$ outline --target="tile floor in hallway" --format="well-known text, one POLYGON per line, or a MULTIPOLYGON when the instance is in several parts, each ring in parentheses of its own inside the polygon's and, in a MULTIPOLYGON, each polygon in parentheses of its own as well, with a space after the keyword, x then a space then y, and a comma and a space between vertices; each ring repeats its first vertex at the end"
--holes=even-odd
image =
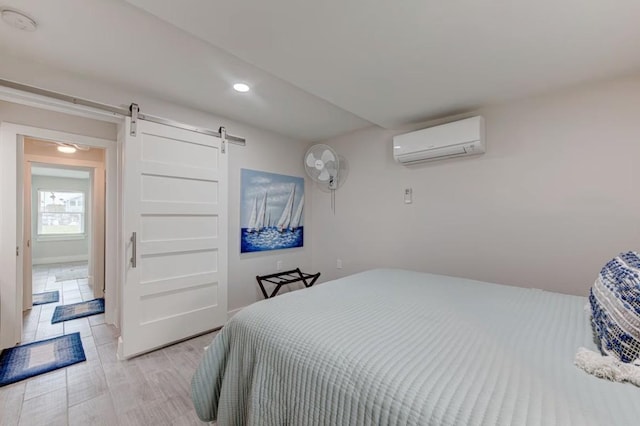
POLYGON ((56 274, 70 268, 80 268, 81 264, 34 266, 33 286, 34 292, 60 290, 60 299, 58 303, 35 306, 24 314, 24 343, 80 331, 87 361, 0 388, 0 425, 202 425, 195 413, 190 398, 190 380, 206 346, 210 344, 215 332, 205 335, 126 361, 118 361, 116 356, 118 329, 104 323, 104 314, 51 325, 51 319, 55 306, 93 299, 93 294, 86 278, 56 282, 56 274))

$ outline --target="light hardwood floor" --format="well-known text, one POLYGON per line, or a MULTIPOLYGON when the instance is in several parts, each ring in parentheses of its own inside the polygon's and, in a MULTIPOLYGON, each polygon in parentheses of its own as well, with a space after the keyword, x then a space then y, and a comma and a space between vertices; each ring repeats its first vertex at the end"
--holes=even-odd
POLYGON ((93 299, 93 295, 86 279, 56 282, 55 274, 71 267, 77 268, 79 264, 34 266, 34 292, 60 290, 60 303, 35 306, 24 315, 23 343, 80 331, 87 360, 88 361, 0 388, 0 425, 202 425, 195 413, 190 398, 190 380, 206 346, 210 344, 215 333, 205 335, 126 361, 117 361, 116 356, 118 329, 105 323, 103 314, 52 325, 50 322, 55 306, 93 299))

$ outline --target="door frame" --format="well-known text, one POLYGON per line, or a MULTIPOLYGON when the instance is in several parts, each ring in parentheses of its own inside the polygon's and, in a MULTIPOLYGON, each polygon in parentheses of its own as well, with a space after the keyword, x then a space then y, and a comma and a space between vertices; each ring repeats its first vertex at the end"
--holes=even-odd
MULTIPOLYGON (((22 280, 18 279, 18 282, 22 281, 23 293, 23 312, 32 308, 33 278, 32 244, 33 240, 32 231, 32 176, 31 171, 32 163, 26 160, 24 154, 24 144, 20 143, 22 152, 18 152, 18 164, 22 164, 22 170, 23 182, 21 186, 18 181, 17 188, 23 187, 22 196, 23 194, 22 203, 17 203, 17 215, 18 223, 17 230, 22 229, 22 242, 27 241, 22 246, 22 280), (23 220, 22 225, 19 224, 21 216, 23 220), (22 212, 19 210, 22 205, 22 212)), ((20 166, 17 165, 18 173, 20 173, 20 166)))
POLYGON ((114 284, 106 286, 105 299, 105 322, 119 326, 119 284, 122 271, 118 261, 121 255, 119 240, 121 221, 121 201, 116 190, 121 183, 121 145, 116 141, 6 122, 1 122, 0 127, 0 200, 6 200, 0 204, 0 288, 0 348, 10 347, 20 342, 22 335, 23 284, 22 279, 24 236, 22 225, 23 219, 18 217, 18 207, 22 208, 24 170, 22 139, 26 136, 38 139, 80 144, 105 149, 106 188, 105 195, 105 282, 114 284))

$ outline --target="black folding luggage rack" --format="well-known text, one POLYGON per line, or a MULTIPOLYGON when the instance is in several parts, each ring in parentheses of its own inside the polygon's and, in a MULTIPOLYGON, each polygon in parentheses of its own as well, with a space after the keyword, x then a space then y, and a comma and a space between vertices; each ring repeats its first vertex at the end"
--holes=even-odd
POLYGON ((322 274, 319 272, 315 274, 310 274, 302 272, 298 267, 297 269, 272 274, 268 275, 256 276, 256 279, 259 285, 265 299, 276 296, 282 286, 298 282, 302 282, 307 288, 312 286, 322 274), (263 284, 266 282, 277 285, 269 296, 263 284))

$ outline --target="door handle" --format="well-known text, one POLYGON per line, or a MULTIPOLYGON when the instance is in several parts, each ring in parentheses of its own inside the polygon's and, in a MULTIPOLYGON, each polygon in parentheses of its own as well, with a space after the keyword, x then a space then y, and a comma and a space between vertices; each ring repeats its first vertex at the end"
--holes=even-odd
POLYGON ((137 232, 133 232, 130 240, 132 245, 132 253, 131 264, 132 268, 136 268, 137 266, 137 232))

